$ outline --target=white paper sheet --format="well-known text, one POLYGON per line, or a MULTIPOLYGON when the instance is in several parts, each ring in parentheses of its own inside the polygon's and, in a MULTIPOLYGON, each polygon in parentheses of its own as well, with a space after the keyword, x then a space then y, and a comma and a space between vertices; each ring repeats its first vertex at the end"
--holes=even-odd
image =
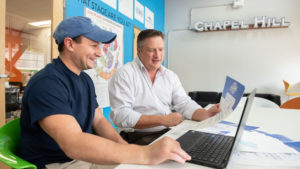
POLYGON ((271 166, 278 167, 285 167, 283 168, 290 167, 300 167, 300 154, 290 153, 272 153, 252 152, 240 152, 238 151, 234 153, 232 159, 231 157, 232 163, 247 165, 260 166, 266 166, 273 167, 271 166))

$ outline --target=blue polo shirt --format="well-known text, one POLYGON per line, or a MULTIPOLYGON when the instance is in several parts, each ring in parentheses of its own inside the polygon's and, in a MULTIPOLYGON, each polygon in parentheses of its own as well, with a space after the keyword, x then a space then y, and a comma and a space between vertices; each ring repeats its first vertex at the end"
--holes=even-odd
POLYGON ((60 148, 54 140, 42 130, 38 123, 39 120, 45 117, 57 114, 64 114, 73 116, 81 127, 82 131, 90 133, 92 132, 92 124, 95 110, 98 106, 96 99, 95 89, 91 78, 83 71, 78 75, 69 70, 59 58, 53 60, 53 62, 49 64, 43 69, 34 75, 30 80, 25 89, 22 101, 21 122, 21 132, 19 149, 18 154, 20 157, 38 166, 38 168, 43 168, 46 164, 71 161, 60 148))

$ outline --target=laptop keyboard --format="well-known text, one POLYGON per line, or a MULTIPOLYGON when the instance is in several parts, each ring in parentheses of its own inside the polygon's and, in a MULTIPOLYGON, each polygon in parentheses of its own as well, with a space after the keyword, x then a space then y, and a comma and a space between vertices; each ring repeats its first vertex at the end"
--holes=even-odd
POLYGON ((203 137, 203 140, 201 140, 202 143, 196 145, 190 150, 186 153, 189 153, 194 159, 208 161, 212 162, 219 163, 221 159, 225 154, 223 153, 227 152, 228 146, 230 149, 231 144, 230 137, 225 137, 222 135, 205 135, 208 137, 203 137))
POLYGON ((193 162, 197 163, 198 161, 201 165, 204 161, 205 162, 211 163, 209 164, 215 163, 216 165, 222 163, 223 161, 226 157, 227 156, 230 149, 231 148, 234 137, 227 136, 208 133, 201 132, 196 132, 190 131, 192 132, 186 133, 189 137, 193 137, 194 142, 193 145, 188 146, 185 144, 184 146, 184 137, 179 137, 181 138, 177 139, 181 144, 182 145, 184 150, 192 157, 192 162, 193 162), (192 134, 195 133, 194 137, 192 134))

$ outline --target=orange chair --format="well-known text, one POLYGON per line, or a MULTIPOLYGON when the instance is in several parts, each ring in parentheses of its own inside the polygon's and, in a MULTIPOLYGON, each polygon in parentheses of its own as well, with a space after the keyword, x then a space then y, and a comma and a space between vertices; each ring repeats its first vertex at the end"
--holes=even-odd
POLYGON ((291 99, 287 101, 280 106, 280 108, 291 109, 300 109, 300 97, 296 97, 296 98, 291 99))
MULTIPOLYGON (((283 82, 285 89, 285 94, 289 96, 295 96, 300 95, 300 93, 293 91, 293 88, 291 92, 290 87, 290 85, 287 81, 283 80, 283 82)), ((298 83, 296 84, 295 85, 295 86, 299 86, 299 83, 298 83)))

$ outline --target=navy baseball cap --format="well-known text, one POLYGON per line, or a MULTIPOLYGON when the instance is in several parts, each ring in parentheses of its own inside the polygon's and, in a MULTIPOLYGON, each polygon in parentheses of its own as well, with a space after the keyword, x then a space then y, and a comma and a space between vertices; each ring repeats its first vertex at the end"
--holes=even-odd
POLYGON ((99 27, 94 23, 92 21, 90 18, 81 16, 74 16, 63 20, 57 27, 54 32, 53 37, 58 45, 62 43, 63 42, 65 38, 69 37, 70 38, 74 38, 81 35, 86 37, 87 38, 97 42, 107 43, 111 43, 116 37, 116 34, 102 29, 99 27))

